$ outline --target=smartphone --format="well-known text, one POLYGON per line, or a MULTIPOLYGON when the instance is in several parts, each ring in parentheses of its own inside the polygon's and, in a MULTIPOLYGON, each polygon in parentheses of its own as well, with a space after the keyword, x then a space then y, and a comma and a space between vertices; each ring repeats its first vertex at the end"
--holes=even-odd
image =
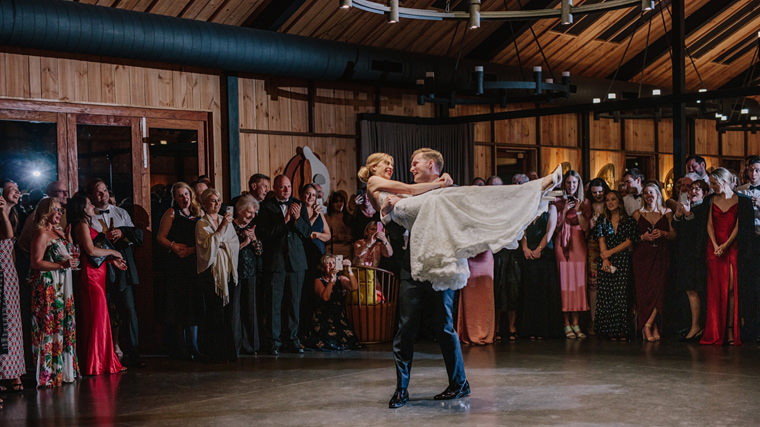
POLYGON ((343 270, 343 255, 335 255, 335 264, 337 269, 339 270, 343 270))
POLYGON ((226 213, 231 214, 235 213, 234 212, 234 206, 226 206, 226 213))
POLYGON ((377 224, 377 232, 380 233, 384 232, 384 226, 382 222, 378 221, 377 224))
POLYGON ((687 206, 689 206, 689 202, 690 204, 688 193, 683 192, 685 193, 680 193, 679 197, 679 201, 682 205, 687 206))

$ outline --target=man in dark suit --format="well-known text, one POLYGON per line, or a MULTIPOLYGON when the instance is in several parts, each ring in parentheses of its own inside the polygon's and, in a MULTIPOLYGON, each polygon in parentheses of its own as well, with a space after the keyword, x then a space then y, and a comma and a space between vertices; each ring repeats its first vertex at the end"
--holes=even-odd
POLYGON ((265 270, 270 286, 271 315, 270 328, 270 354, 277 355, 282 344, 281 329, 281 312, 287 288, 286 313, 288 321, 286 338, 291 351, 303 353, 298 336, 299 316, 301 293, 307 265, 307 261, 302 239, 310 239, 310 225, 305 205, 291 196, 292 192, 290 179, 282 174, 274 178, 273 192, 275 197, 261 203, 257 228, 263 241, 265 270))
MULTIPOLYGON (((395 223, 389 221, 386 226, 387 234, 392 245, 395 259, 400 268, 396 273, 399 278, 399 297, 398 302, 399 318, 398 329, 393 342, 393 353, 397 376, 396 389, 389 403, 389 408, 399 408, 408 403, 409 395, 407 391, 413 358, 414 344, 420 324, 421 315, 426 305, 430 305, 433 316, 433 323, 447 371, 449 382, 448 387, 441 393, 433 397, 437 400, 446 400, 464 397, 470 395, 470 388, 466 378, 459 339, 453 324, 452 316, 454 295, 454 290, 439 291, 433 290, 431 283, 415 281, 411 276, 410 257, 405 245, 404 228, 395 223)), ((432 182, 439 178, 443 165, 442 154, 426 147, 413 152, 411 170, 415 183, 432 182)), ((381 212, 386 214, 390 210, 392 197, 387 197, 381 212)))

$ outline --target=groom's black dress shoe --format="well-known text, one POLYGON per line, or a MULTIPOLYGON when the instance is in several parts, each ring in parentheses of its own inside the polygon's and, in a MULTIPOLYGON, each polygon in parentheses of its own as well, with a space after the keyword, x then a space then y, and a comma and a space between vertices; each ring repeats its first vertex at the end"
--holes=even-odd
POLYGON ((389 408, 399 408, 407 404, 409 400, 409 395, 406 389, 397 389, 394 393, 392 397, 389 402, 389 408))
POLYGON ((446 388, 443 392, 434 396, 434 400, 446 400, 457 399, 471 395, 470 394, 470 388, 469 384, 466 380, 463 384, 456 386, 450 386, 446 388))

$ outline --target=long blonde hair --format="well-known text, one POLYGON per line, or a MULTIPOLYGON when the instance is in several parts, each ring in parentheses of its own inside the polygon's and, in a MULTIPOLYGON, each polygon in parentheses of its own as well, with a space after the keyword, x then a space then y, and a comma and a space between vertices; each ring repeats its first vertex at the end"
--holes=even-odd
POLYGON ((179 181, 172 185, 171 191, 172 199, 172 207, 175 207, 175 203, 174 198, 176 191, 183 188, 188 190, 190 197, 190 202, 189 211, 192 216, 200 216, 201 212, 201 209, 196 198, 194 190, 185 182, 179 181))
POLYGON ((365 183, 368 181, 369 177, 373 175, 372 168, 376 166, 384 160, 389 162, 392 166, 394 162, 393 157, 386 153, 376 152, 368 156, 364 166, 361 167, 358 172, 357 175, 360 181, 365 183))
MULTIPOLYGON (((663 214, 667 211, 664 205, 664 199, 659 183, 655 181, 648 181, 643 185, 642 191, 649 187, 653 188, 657 194, 657 198, 655 202, 655 210, 661 214, 663 214)), ((645 208, 644 203, 645 203, 643 197, 641 199, 641 208, 643 209, 645 208)))
POLYGON ((50 197, 46 197, 39 202, 35 211, 34 218, 34 224, 38 229, 42 229, 46 227, 49 223, 49 218, 53 213, 57 203, 60 208, 60 202, 55 198, 50 197))
POLYGON ((573 170, 569 170, 564 176, 562 182, 562 189, 563 193, 567 196, 572 196, 576 198, 579 203, 584 201, 584 188, 582 179, 580 175, 577 171, 573 170), (570 195, 566 193, 566 181, 571 177, 575 177, 578 181, 578 186, 575 195, 570 195))

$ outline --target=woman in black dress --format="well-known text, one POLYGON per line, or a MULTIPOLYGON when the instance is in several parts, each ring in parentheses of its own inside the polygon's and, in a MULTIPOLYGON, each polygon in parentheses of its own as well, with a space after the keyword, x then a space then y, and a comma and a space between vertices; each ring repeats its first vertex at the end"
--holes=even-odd
POLYGON ((236 216, 232 223, 240 243, 240 249, 238 261, 238 276, 240 284, 240 312, 238 316, 241 320, 239 332, 235 331, 235 344, 237 353, 241 351, 250 354, 254 354, 260 350, 260 341, 258 329, 257 294, 257 286, 256 273, 263 250, 262 243, 256 236, 255 231, 256 225, 252 223, 259 208, 259 202, 251 195, 241 196, 235 205, 236 216))
POLYGON ((677 236, 675 244, 675 284, 678 290, 686 293, 689 303, 691 324, 688 331, 681 337, 684 342, 698 342, 702 335, 703 331, 700 320, 700 314, 706 288, 706 280, 707 276, 704 251, 699 249, 706 247, 707 212, 702 204, 704 198, 710 191, 709 187, 702 179, 692 182, 688 195, 689 200, 687 204, 678 203, 673 220, 673 226, 677 232, 677 236))
POLYGON ((540 339, 559 335, 561 328, 561 298, 559 280, 556 267, 554 247, 552 238, 555 230, 557 219, 557 212, 554 205, 549 205, 548 210, 540 216, 526 229, 521 243, 522 253, 524 257, 522 272, 522 281, 520 291, 523 297, 520 324, 518 330, 521 336, 527 336, 531 339, 540 339))
POLYGON ((326 255, 321 258, 320 267, 321 275, 314 280, 314 292, 317 300, 313 312, 311 329, 306 332, 303 342, 307 347, 322 351, 339 351, 359 348, 359 343, 355 333, 346 319, 344 290, 351 291, 358 289, 358 282, 350 267, 352 262, 344 258, 340 271, 335 264, 335 258, 330 255, 326 255))
POLYGON ((600 217, 594 229, 594 235, 599 241, 601 259, 598 265, 597 284, 596 316, 595 325, 597 333, 606 336, 612 340, 626 341, 628 337, 629 317, 628 288, 632 278, 631 255, 629 249, 636 237, 637 229, 637 223, 626 215, 620 194, 616 191, 611 191, 605 196, 606 203, 604 216, 600 217))
POLYGON ((195 245, 195 225, 202 212, 189 185, 183 182, 177 182, 172 187, 173 204, 171 208, 166 211, 162 217, 157 238, 158 243, 169 251, 167 262, 167 277, 172 279, 166 281, 165 320, 171 332, 170 356, 180 358, 200 357, 198 346, 198 325, 203 313, 203 297, 197 284, 195 245))

